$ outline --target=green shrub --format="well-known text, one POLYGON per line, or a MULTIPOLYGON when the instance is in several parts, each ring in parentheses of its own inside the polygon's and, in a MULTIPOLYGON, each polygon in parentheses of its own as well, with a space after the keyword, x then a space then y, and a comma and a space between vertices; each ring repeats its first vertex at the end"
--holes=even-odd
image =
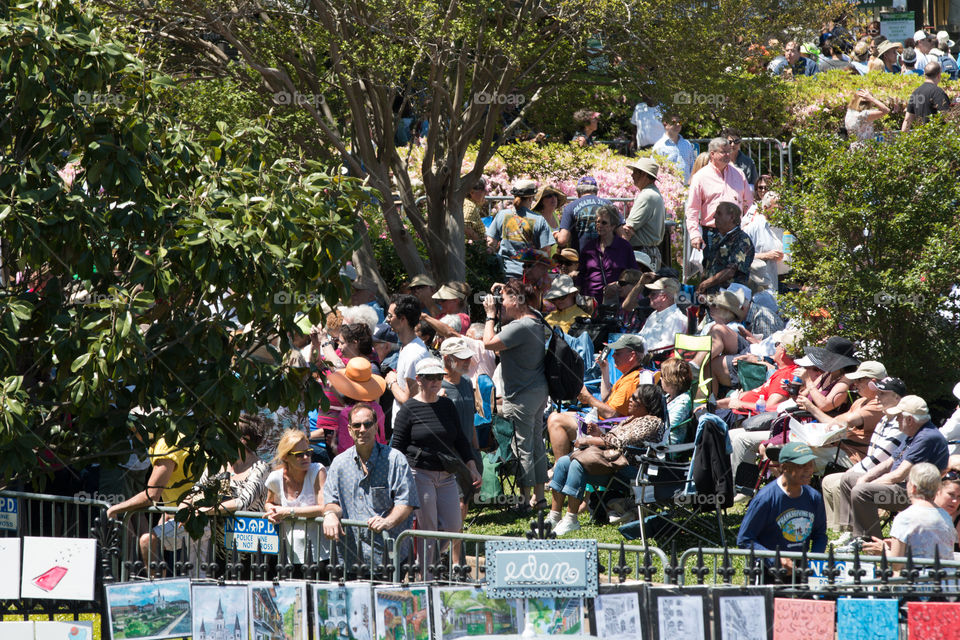
POLYGON ((937 121, 886 143, 872 142, 852 148, 850 143, 828 133, 808 134, 798 141, 804 153, 804 172, 782 192, 782 211, 774 214, 772 222, 795 233, 793 265, 796 277, 806 286, 802 293, 787 298, 802 316, 823 308, 830 316, 808 327, 808 338, 815 339, 837 334, 859 341, 863 356, 883 362, 891 374, 904 379, 910 391, 929 399, 945 396, 960 377, 960 342, 958 330, 960 299, 952 291, 960 273, 960 229, 956 214, 960 196, 960 132, 956 123, 937 121))

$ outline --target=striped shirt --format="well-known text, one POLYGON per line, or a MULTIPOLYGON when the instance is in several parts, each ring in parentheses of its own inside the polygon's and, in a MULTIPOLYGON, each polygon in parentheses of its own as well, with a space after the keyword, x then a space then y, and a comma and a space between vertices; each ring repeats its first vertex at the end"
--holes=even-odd
POLYGON ((866 456, 852 468, 858 472, 865 473, 892 456, 895 451, 901 446, 906 437, 899 429, 897 419, 885 415, 876 427, 871 437, 866 456))

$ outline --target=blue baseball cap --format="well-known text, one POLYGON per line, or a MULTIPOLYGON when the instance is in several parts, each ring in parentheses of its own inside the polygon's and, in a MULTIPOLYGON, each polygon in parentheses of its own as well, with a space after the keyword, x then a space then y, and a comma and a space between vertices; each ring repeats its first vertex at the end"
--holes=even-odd
POLYGON ((392 329, 389 324, 384 322, 377 325, 372 335, 373 342, 383 342, 393 344, 401 344, 398 336, 392 329))

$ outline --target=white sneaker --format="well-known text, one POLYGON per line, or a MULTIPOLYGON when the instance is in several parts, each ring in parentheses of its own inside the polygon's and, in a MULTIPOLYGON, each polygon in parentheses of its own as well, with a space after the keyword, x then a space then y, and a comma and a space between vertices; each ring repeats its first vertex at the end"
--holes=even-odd
POLYGON ((747 502, 751 499, 751 496, 741 493, 737 493, 734 498, 733 502, 736 504, 747 502))
POLYGON ((843 547, 849 545, 850 542, 853 536, 851 531, 847 531, 842 533, 842 535, 832 542, 835 548, 843 547))
POLYGON ((553 529, 555 530, 562 517, 561 512, 551 510, 548 515, 544 519, 544 523, 550 523, 553 529))
POLYGON ((559 537, 571 532, 579 530, 581 528, 578 521, 577 516, 567 513, 560 521, 554 531, 555 534, 559 537))
POLYGON ((609 523, 621 525, 638 519, 637 509, 620 514, 611 514, 609 517, 609 523))

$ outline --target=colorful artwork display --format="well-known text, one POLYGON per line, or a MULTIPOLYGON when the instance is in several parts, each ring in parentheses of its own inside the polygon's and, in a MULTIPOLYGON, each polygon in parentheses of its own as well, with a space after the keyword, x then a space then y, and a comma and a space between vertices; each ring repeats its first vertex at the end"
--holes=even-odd
POLYGON ((189 579, 144 582, 106 585, 107 609, 113 640, 177 638, 191 634, 192 624, 189 579))
POLYGON ((250 601, 249 605, 250 615, 251 636, 255 639, 286 640, 308 640, 307 599, 305 582, 257 582, 248 584, 250 601))
POLYGON ((907 606, 908 612, 908 637, 912 640, 947 640, 960 639, 960 604, 947 602, 909 602, 907 606))
POLYGON ((522 602, 515 599, 500 599, 488 598, 482 588, 460 587, 443 587, 433 589, 432 609, 434 616, 434 627, 438 632, 440 640, 451 640, 467 636, 502 635, 520 634, 521 629, 519 625, 522 618, 522 602))
POLYGON ((93 621, 72 621, 68 622, 52 621, 34 621, 34 640, 93 640, 93 621))
POLYGON ((892 599, 841 598, 837 602, 837 634, 838 640, 898 640, 899 635, 898 614, 898 600, 892 599))
POLYGON ((38 537, 24 537, 20 597, 27 598, 66 600, 94 600, 95 565, 97 554, 97 542, 93 539, 38 537))
POLYGON ((405 588, 386 587, 375 589, 374 594, 376 613, 376 631, 378 640, 430 640, 429 596, 428 588, 424 586, 405 588))
POLYGON ((774 598, 774 640, 835 640, 835 602, 831 601, 795 599, 787 598, 774 598))
POLYGON ((192 608, 195 613, 192 617, 192 632, 193 640, 248 640, 248 591, 246 586, 223 586, 194 584, 192 588, 192 608))
POLYGON ((0 600, 15 600, 20 598, 21 578, 21 538, 0 538, 0 567, 4 567, 0 580, 0 600))
POLYGON ((551 635, 575 635, 584 633, 584 607, 582 598, 548 598, 528 598, 526 604, 525 618, 526 626, 524 633, 531 632, 536 636, 551 635))
POLYGON ((345 585, 313 585, 314 610, 316 614, 314 620, 314 640, 372 640, 374 631, 374 613, 372 588, 369 583, 349 583, 345 585))

